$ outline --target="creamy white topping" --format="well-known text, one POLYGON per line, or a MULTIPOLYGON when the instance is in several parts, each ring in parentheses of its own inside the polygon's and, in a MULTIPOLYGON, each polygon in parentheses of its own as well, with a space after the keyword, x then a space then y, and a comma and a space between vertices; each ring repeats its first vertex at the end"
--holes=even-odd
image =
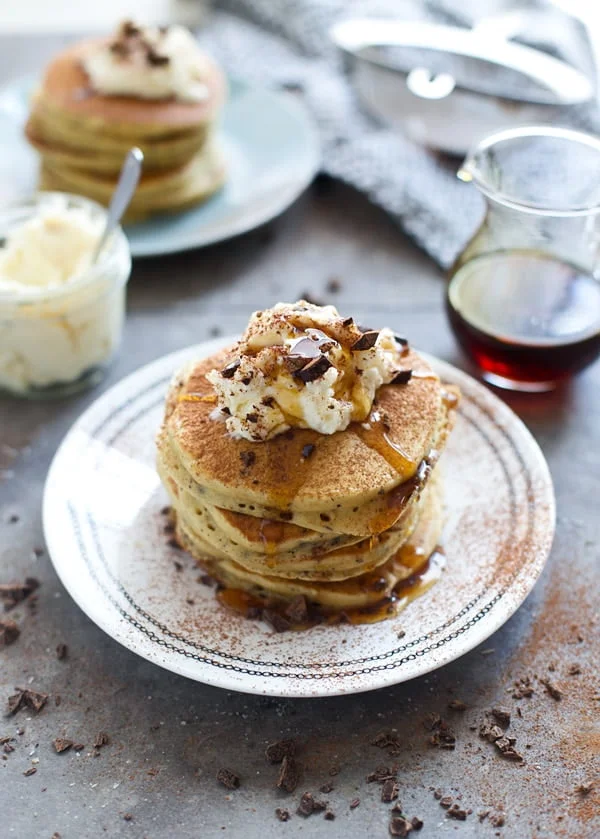
POLYGON ((224 419, 228 430, 233 436, 257 441, 270 439, 294 426, 313 429, 323 434, 331 434, 344 429, 353 421, 363 422, 369 415, 377 389, 384 384, 390 383, 401 367, 401 349, 389 328, 365 333, 349 318, 343 319, 332 305, 321 307, 303 301, 292 304, 279 303, 271 309, 254 313, 236 351, 237 359, 223 371, 213 370, 207 375, 217 394, 217 407, 213 413, 214 419, 224 419))
POLYGON ((103 216, 93 217, 82 207, 68 207, 62 196, 55 196, 55 200, 46 202, 48 206, 9 233, 0 254, 0 387, 21 393, 55 384, 74 381, 87 371, 103 365, 111 358, 120 340, 124 315, 124 283, 98 269, 90 278, 91 260, 102 230, 103 216))
POLYGON ((205 82, 208 71, 208 60, 191 33, 182 26, 172 25, 167 28, 139 27, 132 24, 122 24, 116 39, 93 50, 83 59, 83 66, 95 91, 103 95, 112 96, 126 96, 154 100, 174 98, 183 102, 201 102, 208 97, 209 91, 205 82))
POLYGON ((94 250, 102 231, 101 220, 93 219, 80 207, 68 207, 63 203, 57 203, 56 208, 47 208, 10 233, 0 251, 0 293, 12 293, 20 295, 36 296, 74 281, 90 266, 94 250))

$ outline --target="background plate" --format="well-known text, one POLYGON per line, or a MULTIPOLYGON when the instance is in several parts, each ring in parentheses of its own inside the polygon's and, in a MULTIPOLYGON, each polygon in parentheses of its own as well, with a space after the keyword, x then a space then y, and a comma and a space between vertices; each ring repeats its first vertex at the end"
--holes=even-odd
POLYGON ((263 623, 248 621, 218 605, 212 590, 197 582, 198 570, 190 559, 178 573, 172 561, 182 555, 167 545, 161 508, 168 502, 155 469, 154 438, 162 418, 164 397, 172 372, 188 360, 210 354, 225 343, 222 338, 165 357, 132 374, 100 397, 72 427, 55 456, 46 484, 43 515, 47 545, 57 573, 70 594, 89 617, 117 641, 148 660, 192 679, 224 688, 276 696, 322 696, 360 692, 408 680, 443 665, 473 648, 500 627, 519 606, 539 576, 550 549, 554 530, 554 499, 550 475, 541 451, 521 421, 500 400, 466 374, 440 361, 429 359, 445 380, 460 385, 463 395, 456 426, 440 464, 445 472, 448 519, 443 541, 449 564, 441 581, 394 619, 371 625, 320 627, 304 632, 275 634, 263 623))
MULTIPOLYGON (((320 161, 318 138, 308 111, 291 95, 250 87, 241 82, 231 80, 229 97, 224 107, 219 134, 228 169, 228 179, 223 189, 205 203, 184 212, 157 216, 148 221, 127 226, 126 230, 134 257, 172 253, 207 245, 250 230, 278 215, 292 203, 309 184, 318 170, 320 161)), ((32 193, 36 187, 38 156, 23 138, 23 127, 28 115, 28 99, 36 82, 28 79, 13 82, 0 90, 0 194, 4 203, 32 193)))

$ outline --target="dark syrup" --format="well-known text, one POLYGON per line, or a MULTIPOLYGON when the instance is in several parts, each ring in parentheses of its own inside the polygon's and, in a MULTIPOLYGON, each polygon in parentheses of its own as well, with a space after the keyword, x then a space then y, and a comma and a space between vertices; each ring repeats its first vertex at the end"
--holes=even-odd
POLYGON ((522 385, 523 389, 542 390, 579 371, 594 361, 600 352, 600 282, 574 265, 554 259, 539 251, 500 251, 473 259, 458 269, 449 282, 446 300, 450 323, 461 346, 483 371, 484 377, 493 383, 522 385))

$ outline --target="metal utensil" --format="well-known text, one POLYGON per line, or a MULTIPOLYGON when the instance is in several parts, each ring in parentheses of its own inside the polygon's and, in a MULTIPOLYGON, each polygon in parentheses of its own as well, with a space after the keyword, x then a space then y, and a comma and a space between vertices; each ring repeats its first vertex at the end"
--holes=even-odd
POLYGON ((134 147, 127 154, 122 167, 117 184, 109 205, 105 227, 95 252, 93 262, 96 262, 108 239, 119 223, 133 196, 139 182, 144 156, 140 148, 134 147))

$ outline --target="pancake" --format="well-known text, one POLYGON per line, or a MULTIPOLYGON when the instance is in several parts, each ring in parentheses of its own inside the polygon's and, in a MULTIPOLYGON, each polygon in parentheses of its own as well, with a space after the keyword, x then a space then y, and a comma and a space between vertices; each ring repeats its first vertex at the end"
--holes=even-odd
MULTIPOLYGON (((174 170, 155 171, 143 174, 125 216, 126 221, 139 220, 157 212, 170 212, 180 210, 197 204, 211 196, 223 185, 225 178, 225 169, 219 153, 215 147, 211 146, 203 150, 184 166, 174 170)), ((116 185, 116 177, 108 177, 79 169, 54 165, 44 158, 40 172, 40 185, 42 189, 69 192, 84 195, 107 207, 116 185)))
POLYGON ((184 102, 173 99, 155 100, 121 96, 106 96, 93 91, 81 62, 89 52, 109 43, 111 38, 94 38, 71 46, 55 57, 47 67, 41 86, 41 96, 45 107, 56 115, 65 114, 84 126, 93 127, 96 133, 125 137, 129 139, 157 136, 192 127, 212 123, 216 117, 225 99, 226 85, 224 75, 216 64, 207 58, 207 75, 204 81, 208 90, 207 98, 199 102, 184 102))
MULTIPOLYGON (((209 546, 205 546, 199 561, 201 565, 211 576, 228 589, 245 592, 269 602, 288 601, 300 596, 327 613, 369 608, 387 600, 401 581, 405 580, 425 566, 438 543, 444 523, 441 487, 438 481, 424 497, 425 502, 417 525, 409 540, 375 570, 341 581, 332 582, 292 580, 270 575, 253 573, 231 559, 211 556, 209 546)), ((176 536, 181 545, 195 557, 198 553, 198 541, 190 532, 188 527, 176 515, 176 536)), ((401 599, 397 605, 403 605, 401 599)))
POLYGON ((212 388, 204 376, 210 369, 223 367, 232 357, 232 349, 201 361, 175 378, 169 393, 164 426, 158 440, 159 458, 176 485, 184 485, 188 491, 220 508, 238 511, 245 504, 245 511, 266 519, 287 520, 315 531, 340 533, 366 537, 391 528, 418 493, 444 444, 453 422, 455 395, 442 387, 438 377, 416 353, 410 352, 404 361, 415 371, 408 385, 380 387, 375 408, 382 420, 372 422, 370 431, 357 423, 336 434, 322 435, 309 429, 295 428, 259 445, 227 435, 223 424, 209 418, 215 406, 211 400, 212 388), (309 458, 301 456, 307 446, 314 446, 309 458), (252 453, 251 464, 247 465, 248 452, 252 453))

